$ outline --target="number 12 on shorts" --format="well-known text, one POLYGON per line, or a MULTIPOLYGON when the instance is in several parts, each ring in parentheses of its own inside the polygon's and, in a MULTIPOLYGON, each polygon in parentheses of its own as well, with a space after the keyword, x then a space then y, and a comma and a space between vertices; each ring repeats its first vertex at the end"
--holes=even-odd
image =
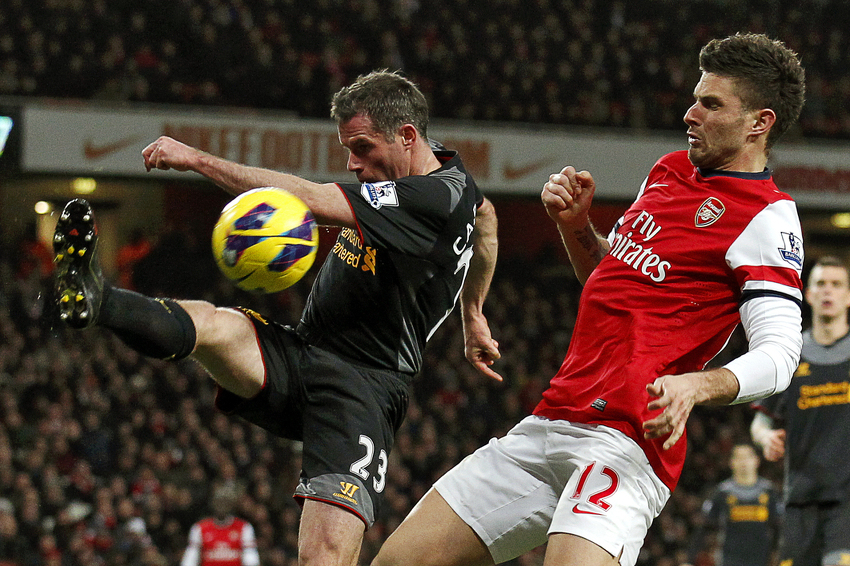
POLYGON ((579 502, 573 506, 572 511, 577 514, 586 514, 601 515, 609 509, 612 505, 604 499, 613 494, 618 488, 620 480, 616 471, 607 466, 602 466, 597 469, 597 462, 592 462, 583 469, 575 490, 570 498, 579 501, 585 500, 588 506, 579 506, 579 502), (591 484, 593 488, 589 487, 588 482, 589 478, 591 484))
MULTIPOLYGON (((368 480, 370 473, 366 468, 370 466, 373 461, 374 457, 375 448, 373 440, 367 435, 359 435, 359 444, 365 448, 366 452, 364 456, 351 464, 350 468, 350 472, 360 477, 364 480, 368 480)), ((378 467, 376 476, 373 480, 373 487, 377 493, 381 493, 385 486, 388 458, 385 449, 380 449, 378 457, 378 467)))

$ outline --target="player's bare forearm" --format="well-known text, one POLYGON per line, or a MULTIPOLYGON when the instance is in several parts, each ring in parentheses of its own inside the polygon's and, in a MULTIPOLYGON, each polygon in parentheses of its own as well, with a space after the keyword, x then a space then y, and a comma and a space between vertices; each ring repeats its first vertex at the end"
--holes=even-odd
POLYGON ((651 399, 646 408, 653 412, 662 410, 657 416, 643 423, 645 438, 652 439, 669 435, 662 446, 665 450, 671 448, 684 434, 686 422, 694 406, 698 404, 707 405, 716 405, 729 404, 737 397, 739 386, 737 379, 732 372, 724 368, 717 368, 712 370, 660 377, 646 387, 651 399))
POLYGON ((482 204, 476 212, 476 222, 473 234, 473 253, 461 296, 461 301, 464 315, 469 310, 481 312, 494 274, 498 249, 498 239, 497 232, 498 224, 495 209, 491 202, 485 198, 482 204))
POLYGON ((727 405, 733 402, 737 397, 739 390, 739 383, 734 373, 726 368, 715 368, 717 369, 707 370, 688 375, 695 375, 696 389, 696 395, 695 393, 696 404, 705 405, 727 405))
POLYGON ((205 154, 199 157, 195 170, 212 181, 230 194, 237 195, 257 187, 284 187, 292 183, 291 175, 269 170, 234 163, 209 154, 205 154))
POLYGON ((215 156, 166 136, 162 136, 142 150, 142 155, 148 172, 152 169, 186 171, 193 171, 202 175, 232 195, 238 195, 255 188, 264 187, 276 187, 286 190, 299 197, 310 208, 317 220, 322 224, 353 227, 355 224, 353 214, 344 196, 336 184, 318 184, 287 173, 240 164, 215 156))
POLYGON ((498 244, 497 231, 497 220, 494 206, 486 198, 477 211, 473 245, 473 253, 464 286, 461 292, 461 311, 464 333, 466 357, 475 368, 490 377, 501 381, 502 377, 489 368, 500 356, 498 342, 491 337, 489 326, 483 312, 483 307, 492 279, 496 264, 498 244))
POLYGON ((570 227, 559 227, 559 231, 576 275, 582 286, 586 281, 592 272, 607 253, 610 247, 608 241, 597 233, 589 221, 585 226, 577 229, 570 227))
POLYGON ((320 224, 353 227, 355 223, 351 209, 342 193, 335 184, 323 184, 315 183, 294 175, 262 168, 243 165, 228 161, 205 153, 200 160, 196 171, 206 177, 231 194, 237 195, 254 188, 263 187, 275 187, 283 189, 299 197, 310 209, 320 224))
POLYGON ((593 227, 588 216, 595 189, 595 183, 589 171, 577 172, 573 166, 566 166, 558 173, 550 175, 548 182, 544 185, 541 198, 548 215, 555 222, 579 281, 583 284, 608 251, 609 243, 599 235, 593 227))
POLYGON ((237 195, 254 188, 266 186, 281 186, 283 174, 242 165, 213 155, 167 136, 161 136, 142 151, 145 166, 148 171, 154 169, 184 171, 193 171, 202 175, 233 195, 237 195))

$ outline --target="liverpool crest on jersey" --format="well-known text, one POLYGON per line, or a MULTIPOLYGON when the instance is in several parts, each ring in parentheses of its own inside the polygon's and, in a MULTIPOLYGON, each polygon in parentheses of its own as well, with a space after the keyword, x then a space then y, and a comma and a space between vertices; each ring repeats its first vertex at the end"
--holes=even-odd
POLYGON ((722 216, 725 211, 725 205, 718 199, 714 197, 708 197, 703 203, 696 212, 695 219, 695 226, 699 228, 706 227, 714 223, 722 216))

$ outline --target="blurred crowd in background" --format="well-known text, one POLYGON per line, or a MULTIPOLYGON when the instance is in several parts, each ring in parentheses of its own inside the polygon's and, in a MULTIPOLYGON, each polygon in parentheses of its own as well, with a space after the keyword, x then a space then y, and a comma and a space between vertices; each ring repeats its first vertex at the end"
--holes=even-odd
POLYGON ((0 94, 105 100, 226 105, 292 111, 304 116, 327 117, 330 96, 358 75, 382 67, 401 70, 424 89, 436 118, 511 121, 551 124, 679 129, 698 77, 697 53, 705 41, 739 31, 763 32, 781 39, 798 52, 807 71, 808 99, 796 135, 850 138, 850 108, 843 102, 850 98, 850 4, 841 0, 751 0, 457 0, 449 3, 418 0, 197 0, 4 0, 0 16, 0 94))
MULTIPOLYGON (((144 359, 101 329, 73 333, 57 323, 49 304, 50 265, 33 260, 31 241, 0 259, 0 560, 16 566, 161 566, 179 563, 192 523, 209 514, 209 494, 221 485, 241 493, 237 514, 255 526, 262 565, 295 565, 299 509, 291 498, 300 470, 299 443, 278 439, 237 418, 225 416, 213 408, 215 386, 198 365, 190 361, 170 363, 144 359)), ((388 512, 367 533, 361 560, 364 565, 437 477, 492 437, 502 434, 531 411, 564 357, 570 338, 581 286, 553 250, 542 249, 535 257, 501 257, 485 311, 504 354, 496 369, 507 378, 502 384, 482 377, 465 361, 459 315, 453 313, 428 345, 423 372, 414 382, 410 408, 391 455, 386 492, 388 512)), ((640 566, 675 566, 685 560, 691 534, 701 520, 701 501, 728 473, 726 463, 731 445, 746 439, 751 409, 741 406, 710 409, 698 407, 689 423, 690 453, 680 487, 652 528, 639 562, 640 566)), ((264 296, 244 294, 218 274, 207 249, 189 245, 177 232, 158 237, 136 265, 145 276, 132 278, 139 291, 212 299, 222 305, 246 305, 285 323, 296 322, 315 272, 285 292, 264 296), (164 257, 183 266, 184 279, 161 262, 164 257)), ((516 565, 541 564, 539 550, 514 561, 516 565)))
MULTIPOLYGON (((238 106, 291 111, 303 116, 327 117, 329 96, 358 75, 380 67, 402 70, 428 94, 434 118, 678 130, 698 76, 697 51, 707 40, 741 30, 766 32, 799 51, 808 76, 808 99, 794 137, 850 138, 850 3, 834 0, 797 1, 785 0, 458 0, 449 3, 420 0, 93 0, 4 0, 0 16, 0 95, 160 103, 238 106)), ((300 468, 299 443, 281 440, 213 409, 214 384, 191 360, 173 364, 144 359, 99 329, 73 334, 56 324, 49 306, 50 253, 28 241, 0 255, 0 562, 23 566, 156 566, 179 563, 191 524, 207 514, 210 491, 223 484, 241 492, 238 514, 255 526, 262 565, 295 565, 299 509, 291 498, 300 468)), ((537 257, 501 257, 486 311, 504 355, 496 369, 507 378, 502 384, 483 379, 464 360, 459 316, 451 316, 432 340, 391 458, 386 492, 388 513, 366 534, 364 564, 437 477, 492 436, 500 435, 532 409, 566 353, 580 289, 569 267, 547 252, 537 257)), ((701 520, 700 503, 728 473, 726 464, 732 444, 747 440, 751 409, 739 406, 696 409, 689 422, 689 454, 680 486, 651 530, 638 562, 640 566, 674 566, 685 561, 690 535, 701 520)), ((155 235, 139 257, 132 285, 149 294, 210 299, 221 305, 245 305, 287 324, 297 320, 313 274, 286 292, 264 298, 240 293, 217 274, 205 242, 199 247, 177 232, 155 235)), ((523 565, 541 563, 543 553, 533 552, 513 562, 523 565)), ((768 479, 781 480, 781 468, 774 464, 761 467, 768 479)), ((706 553, 698 564, 712 564, 706 553)))

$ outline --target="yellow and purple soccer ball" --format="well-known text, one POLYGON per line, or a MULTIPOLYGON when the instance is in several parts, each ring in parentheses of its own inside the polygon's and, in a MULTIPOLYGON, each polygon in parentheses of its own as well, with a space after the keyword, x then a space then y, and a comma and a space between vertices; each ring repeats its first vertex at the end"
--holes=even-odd
POLYGON ((225 206, 213 230, 212 246, 215 259, 221 271, 241 289, 262 293, 272 293, 286 289, 302 278, 312 265, 316 256, 318 244, 318 227, 311 211, 301 199, 282 189, 271 187, 262 187, 245 192, 235 198, 225 206))

